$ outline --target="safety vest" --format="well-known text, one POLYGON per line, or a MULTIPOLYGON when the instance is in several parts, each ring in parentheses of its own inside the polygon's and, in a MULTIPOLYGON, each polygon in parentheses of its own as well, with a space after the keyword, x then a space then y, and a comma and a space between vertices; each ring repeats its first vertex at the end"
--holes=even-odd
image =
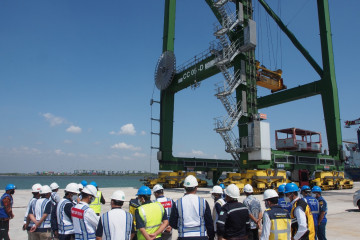
POLYGON ((135 227, 136 225, 135 216, 135 212, 137 208, 141 205, 138 199, 138 198, 134 199, 131 199, 129 203, 129 213, 132 214, 133 218, 133 223, 135 227))
POLYGON ((97 196, 96 196, 94 201, 89 205, 91 209, 93 209, 95 213, 100 214, 101 212, 101 201, 100 203, 102 193, 101 191, 97 191, 97 196))
POLYGON ((158 198, 153 202, 160 202, 164 208, 167 214, 168 219, 170 219, 171 212, 173 200, 171 198, 167 198, 163 196, 158 198))
POLYGON ((71 209, 71 214, 74 227, 75 237, 76 240, 92 240, 96 239, 95 231, 97 226, 93 225, 92 226, 86 218, 86 214, 92 215, 90 214, 95 215, 91 217, 97 218, 94 212, 86 203, 81 202, 75 206, 71 209))
POLYGON ((64 198, 58 203, 57 207, 56 212, 57 219, 58 229, 59 234, 67 235, 70 234, 74 234, 74 228, 73 224, 72 219, 68 217, 69 216, 65 213, 64 209, 67 204, 71 204, 71 206, 73 206, 73 202, 68 199, 64 198))
POLYGON ((319 211, 320 209, 318 200, 316 198, 309 196, 308 196, 303 199, 307 202, 307 203, 309 206, 313 216, 314 225, 316 226, 318 225, 319 211))
POLYGON ((292 236, 296 236, 295 235, 298 229, 298 223, 296 218, 294 214, 295 209, 298 207, 300 207, 305 213, 307 221, 307 224, 308 232, 304 234, 303 238, 301 239, 305 239, 314 240, 315 238, 315 228, 312 214, 310 208, 304 199, 298 199, 293 205, 293 207, 291 211, 291 215, 292 223, 291 227, 292 231, 292 236))
MULTIPOLYGON (((37 221, 38 221, 42 218, 46 208, 48 204, 51 204, 51 202, 49 199, 45 198, 39 198, 34 205, 35 207, 33 210, 33 214, 34 214, 37 221)), ((38 228, 51 228, 51 212, 50 212, 45 219, 38 228)))
POLYGON ((57 192, 51 192, 51 198, 50 196, 51 201, 54 206, 58 203, 60 198, 57 194, 57 192))
MULTIPOLYGON (((158 202, 154 202, 156 203, 149 203, 138 207, 138 211, 141 218, 144 221, 145 225, 145 229, 148 234, 155 233, 156 231, 160 226, 161 225, 163 216, 165 211, 163 206, 158 202)), ((137 233, 138 240, 145 240, 145 238, 142 234, 140 230, 137 233)), ((160 233, 154 238, 159 238, 161 237, 161 233, 160 233)))
POLYGON ((13 204, 13 199, 11 195, 6 193, 4 193, 1 198, 0 201, 1 202, 0 207, 0 218, 10 218, 10 217, 7 213, 4 207, 3 200, 5 197, 9 197, 11 201, 11 208, 13 204))
POLYGON ((216 223, 218 219, 219 216, 218 215, 216 211, 215 204, 218 203, 221 205, 219 206, 223 206, 225 204, 225 200, 221 198, 220 198, 216 201, 215 202, 213 209, 212 217, 214 225, 214 229, 216 233, 217 229, 216 228, 216 223))
POLYGON ((207 236, 204 217, 206 207, 206 203, 205 199, 201 198, 194 194, 188 194, 183 197, 177 200, 176 204, 179 217, 178 222, 178 231, 179 237, 192 237, 207 236))
MULTIPOLYGON (((34 209, 35 203, 36 205, 37 198, 34 198, 30 199, 30 200, 26 209, 25 215, 24 218, 24 224, 26 224, 28 215, 30 210, 30 209, 34 209)), ((28 227, 29 228, 31 228, 34 224, 35 223, 30 220, 28 227)))
POLYGON ((106 213, 103 214, 101 218, 103 228, 103 232, 102 239, 105 240, 130 240, 131 236, 132 224, 133 218, 131 214, 127 212, 120 208, 115 208, 106 213))
POLYGON ((287 203, 284 198, 279 198, 278 201, 278 205, 289 212, 290 213, 292 209, 292 205, 291 203, 287 203))
POLYGON ((271 224, 270 231, 269 240, 290 240, 291 238, 291 220, 290 213, 286 210, 277 205, 278 206, 273 206, 268 209, 264 210, 268 214, 271 224))

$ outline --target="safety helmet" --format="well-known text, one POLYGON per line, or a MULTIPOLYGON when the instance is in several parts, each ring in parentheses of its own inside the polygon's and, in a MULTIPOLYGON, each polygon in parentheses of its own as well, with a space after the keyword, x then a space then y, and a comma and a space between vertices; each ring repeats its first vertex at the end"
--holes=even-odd
POLYGON ((55 182, 53 182, 50 186, 51 190, 55 190, 59 188, 59 185, 55 182))
POLYGON ((81 183, 83 186, 84 187, 88 185, 87 181, 86 180, 82 180, 81 183))
POLYGON ((39 193, 42 186, 41 184, 37 183, 38 184, 34 184, 32 187, 32 192, 35 193, 39 193))
POLYGON ((84 187, 80 182, 78 185, 77 183, 79 191, 83 189, 84 187))
POLYGON ((225 194, 230 197, 236 199, 240 197, 240 191, 238 187, 234 184, 230 184, 225 190, 225 194))
POLYGON ((157 192, 157 191, 165 189, 159 184, 156 184, 153 188, 153 192, 157 192))
POLYGON ((220 183, 219 186, 223 189, 225 189, 225 187, 224 183, 220 183))
POLYGON ((97 187, 98 187, 97 183, 94 181, 93 181, 89 184, 94 186, 97 187))
POLYGON ((65 191, 68 192, 79 194, 80 193, 78 188, 78 184, 76 183, 70 183, 66 186, 65 191))
POLYGON ((43 185, 40 190, 40 191, 41 196, 43 194, 47 194, 52 192, 51 188, 47 185, 43 185))
POLYGON ((82 192, 93 196, 96 197, 97 193, 97 190, 95 186, 88 184, 90 185, 85 186, 83 190, 82 191, 82 192))
POLYGON ((312 192, 316 193, 315 192, 321 193, 322 191, 320 187, 319 186, 315 186, 312 188, 312 192))
POLYGON ((190 187, 194 187, 198 186, 198 182, 196 178, 196 177, 193 176, 193 175, 189 175, 185 178, 184 183, 184 187, 186 188, 190 187))
POLYGON ((307 185, 305 185, 301 187, 301 191, 311 191, 311 188, 307 185))
POLYGON ((125 195, 123 191, 119 190, 118 190, 114 192, 111 197, 112 200, 121 201, 125 201, 125 195))
POLYGON ((279 197, 277 192, 275 190, 271 189, 267 189, 267 191, 266 189, 263 195, 263 200, 267 200, 267 199, 279 197))
POLYGON ((219 186, 217 185, 213 187, 212 189, 213 190, 209 192, 212 194, 214 193, 217 194, 222 194, 223 192, 222 188, 219 186))
POLYGON ((294 183, 287 183, 285 187, 285 193, 298 192, 299 190, 298 186, 294 183))
POLYGON ((5 188, 5 191, 16 189, 15 185, 13 184, 7 184, 5 188))
POLYGON ((244 192, 249 193, 253 193, 253 188, 250 184, 246 184, 244 187, 244 192))
POLYGON ((278 193, 285 193, 285 188, 286 184, 285 183, 281 185, 278 187, 278 193))
POLYGON ((151 190, 150 188, 146 186, 143 186, 139 188, 137 194, 136 194, 137 196, 142 195, 151 195, 151 190))

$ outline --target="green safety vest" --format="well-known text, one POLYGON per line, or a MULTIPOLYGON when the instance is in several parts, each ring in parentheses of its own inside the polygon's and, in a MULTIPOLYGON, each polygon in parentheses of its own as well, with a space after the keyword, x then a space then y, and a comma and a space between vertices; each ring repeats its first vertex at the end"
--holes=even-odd
MULTIPOLYGON (((160 226, 161 225, 163 216, 165 211, 163 206, 159 202, 155 202, 153 203, 149 203, 138 207, 138 211, 141 218, 144 221, 145 225, 145 229, 148 234, 151 234, 156 232, 160 226)), ((140 230, 139 232, 138 230, 137 235, 138 240, 145 240, 145 238, 142 234, 140 230)), ((159 233, 156 237, 156 238, 160 238, 161 237, 161 233, 159 233)))
POLYGON ((101 212, 101 205, 100 201, 102 193, 101 191, 97 191, 97 195, 95 199, 89 206, 90 208, 94 210, 95 213, 100 214, 101 212))

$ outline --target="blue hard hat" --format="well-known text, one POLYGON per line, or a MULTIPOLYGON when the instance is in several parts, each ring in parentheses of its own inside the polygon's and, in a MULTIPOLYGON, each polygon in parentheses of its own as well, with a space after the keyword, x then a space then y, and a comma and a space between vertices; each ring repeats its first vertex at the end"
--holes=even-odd
POLYGON ((94 187, 98 187, 97 183, 94 181, 93 181, 88 185, 93 185, 94 187))
POLYGON ((82 180, 81 183, 84 187, 88 185, 87 181, 86 180, 82 180))
POLYGON ((219 186, 223 189, 225 189, 225 185, 222 183, 220 183, 219 186))
POLYGON ((319 186, 315 186, 312 188, 312 192, 317 192, 321 193, 322 191, 320 187, 319 186))
POLYGON ((150 188, 146 186, 141 186, 143 187, 140 187, 136 195, 151 195, 151 190, 150 188))
POLYGON ((299 190, 298 186, 294 183, 287 183, 285 186, 285 193, 298 192, 299 190))
POLYGON ((311 189, 308 185, 304 185, 301 189, 301 191, 311 191, 311 189))
POLYGON ((7 186, 6 184, 5 191, 16 189, 15 185, 13 184, 8 184, 7 186))
POLYGON ((285 191, 285 185, 287 184, 283 184, 279 186, 278 189, 278 193, 284 193, 285 191))

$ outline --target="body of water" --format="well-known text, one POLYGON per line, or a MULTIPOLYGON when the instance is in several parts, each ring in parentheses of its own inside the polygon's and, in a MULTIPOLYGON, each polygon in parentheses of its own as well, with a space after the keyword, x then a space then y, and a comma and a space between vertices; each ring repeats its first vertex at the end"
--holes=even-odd
POLYGON ((138 188, 144 184, 139 180, 145 178, 142 176, 0 176, 0 190, 5 189, 5 186, 10 183, 15 185, 17 189, 31 189, 32 185, 36 183, 40 183, 42 185, 49 185, 55 181, 63 190, 67 184, 72 182, 79 183, 83 180, 86 180, 89 184, 92 180, 96 182, 99 188, 116 187, 131 187, 138 188))

